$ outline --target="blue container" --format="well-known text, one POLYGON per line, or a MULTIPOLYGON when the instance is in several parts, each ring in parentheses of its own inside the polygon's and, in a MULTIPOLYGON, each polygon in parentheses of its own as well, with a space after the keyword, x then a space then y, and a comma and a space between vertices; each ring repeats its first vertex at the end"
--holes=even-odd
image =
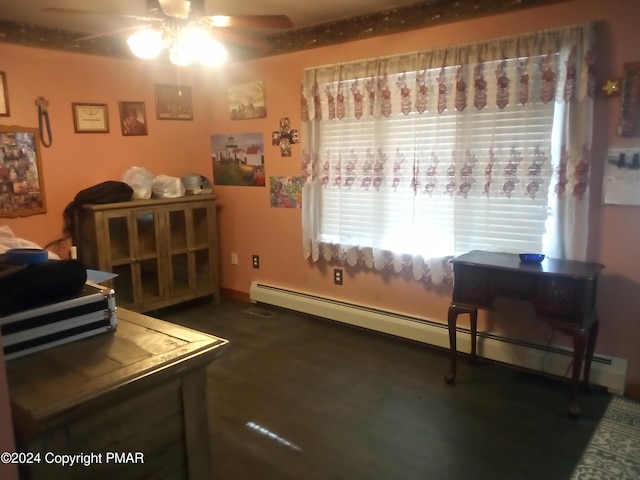
POLYGON ((540 263, 544 260, 545 256, 544 254, 528 253, 521 253, 523 254, 519 254, 519 257, 521 262, 530 263, 540 263))
POLYGON ((27 264, 25 265, 48 263, 48 253, 46 250, 34 248, 16 248, 14 249, 10 249, 5 252, 5 262, 13 264, 27 264))

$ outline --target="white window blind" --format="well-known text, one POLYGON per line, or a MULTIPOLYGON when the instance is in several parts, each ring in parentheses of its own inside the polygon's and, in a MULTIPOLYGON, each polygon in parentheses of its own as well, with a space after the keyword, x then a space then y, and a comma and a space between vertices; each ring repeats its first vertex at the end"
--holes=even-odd
MULTIPOLYGON (((461 112, 452 106, 451 93, 449 107, 441 113, 437 113, 437 97, 432 95, 428 111, 419 115, 414 108, 407 114, 394 110, 388 117, 352 118, 320 122, 318 131, 323 158, 319 158, 320 174, 325 176, 325 185, 321 192, 322 211, 320 225, 320 240, 325 243, 369 247, 431 258, 455 255, 474 249, 541 253, 545 236, 552 169, 549 157, 556 102, 537 99, 501 110, 492 100, 479 110, 470 102, 461 112), (375 178, 383 180, 376 186, 375 178)), ((486 62, 485 71, 494 72, 499 62, 486 62)), ((415 83, 415 72, 406 72, 407 84, 415 83)), ((448 67, 445 74, 454 79, 457 67, 448 67)), ((530 87, 532 95, 542 87, 533 83, 530 87)), ((438 75, 442 69, 433 69, 428 75, 438 75)))

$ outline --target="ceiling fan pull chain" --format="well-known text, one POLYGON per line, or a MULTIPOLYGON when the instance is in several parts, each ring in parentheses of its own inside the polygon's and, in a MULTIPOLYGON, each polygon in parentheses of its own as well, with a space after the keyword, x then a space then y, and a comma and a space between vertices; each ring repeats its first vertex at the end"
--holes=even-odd
POLYGON ((175 67, 177 68, 178 84, 178 96, 182 97, 181 83, 180 70, 180 66, 178 65, 175 67))

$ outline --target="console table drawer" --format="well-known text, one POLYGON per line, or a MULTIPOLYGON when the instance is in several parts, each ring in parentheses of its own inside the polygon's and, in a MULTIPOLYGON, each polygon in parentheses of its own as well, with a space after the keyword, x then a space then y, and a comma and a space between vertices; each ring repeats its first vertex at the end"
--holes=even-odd
MULTIPOLYGON (((580 312, 577 309, 577 303, 575 281, 569 278, 556 278, 552 279, 543 279, 539 281, 537 294, 534 300, 535 309, 538 315, 562 316, 567 318, 579 316, 580 312)), ((582 322, 581 316, 576 321, 582 322)))
POLYGON ((497 272, 494 274, 495 294, 498 295, 514 298, 522 298, 527 299, 534 295, 536 290, 536 279, 532 276, 524 274, 515 273, 504 271, 506 272, 497 272))
POLYGON ((453 298, 453 302, 477 304, 491 306, 493 299, 491 289, 491 273, 488 269, 460 266, 454 265, 454 274, 455 278, 453 298))

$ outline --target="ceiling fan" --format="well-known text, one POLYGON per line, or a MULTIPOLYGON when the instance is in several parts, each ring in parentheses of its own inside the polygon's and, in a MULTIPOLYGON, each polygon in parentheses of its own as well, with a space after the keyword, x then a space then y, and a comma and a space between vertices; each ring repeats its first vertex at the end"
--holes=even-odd
POLYGON ((44 12, 55 14, 86 15, 118 17, 136 23, 116 30, 83 36, 75 40, 82 41, 124 33, 128 31, 135 32, 129 39, 128 43, 134 54, 143 58, 152 58, 152 56, 139 55, 132 44, 134 36, 144 38, 144 42, 162 42, 161 48, 155 45, 157 50, 165 49, 169 50, 172 63, 183 65, 190 64, 184 58, 191 55, 187 50, 213 48, 218 48, 222 46, 203 45, 209 41, 230 43, 253 49, 267 49, 270 45, 266 40, 249 33, 246 29, 288 29, 293 27, 291 20, 285 15, 204 15, 204 0, 146 0, 146 15, 133 15, 60 8, 43 8, 44 12), (200 36, 190 39, 189 45, 180 45, 196 30, 200 36), (176 51, 181 46, 181 53, 176 51))

